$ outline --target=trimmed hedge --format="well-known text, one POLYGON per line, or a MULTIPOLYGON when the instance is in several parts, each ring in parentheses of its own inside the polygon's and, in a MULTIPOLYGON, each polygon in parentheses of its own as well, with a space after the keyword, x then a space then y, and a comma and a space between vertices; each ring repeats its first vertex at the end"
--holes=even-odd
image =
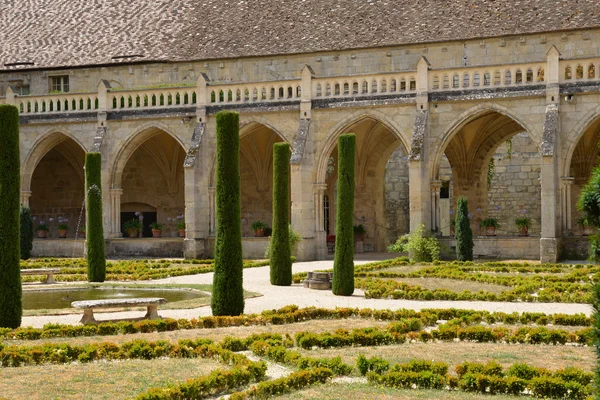
POLYGON ((20 212, 20 256, 21 260, 28 260, 31 256, 33 245, 34 230, 33 227, 33 220, 30 208, 26 206, 21 205, 20 212))
POLYGON ((217 134, 216 187, 216 212, 217 224, 215 247, 215 261, 213 285, 213 293, 211 303, 213 315, 218 316, 233 316, 243 314, 244 308, 242 244, 241 235, 240 173, 239 166, 240 140, 239 135, 239 114, 234 112, 221 111, 216 114, 217 134))
MULTIPOLYGON (((596 366, 595 373, 595 382, 596 386, 600 391, 600 283, 593 284, 593 298, 592 305, 593 309, 592 320, 592 331, 593 343, 597 356, 599 365, 596 366)), ((595 399, 600 399, 600 393, 598 393, 595 399)))
POLYGON ((272 220, 273 231, 271 241, 270 272, 270 281, 272 285, 285 286, 290 286, 292 282, 292 267, 289 228, 290 198, 290 161, 291 153, 289 143, 275 143, 273 153, 273 222, 272 220))
POLYGON ((354 211, 355 174, 356 140, 355 134, 342 134, 338 139, 338 169, 337 192, 336 232, 334 270, 332 285, 332 290, 335 295, 344 296, 351 296, 354 292, 354 231, 353 229, 354 211))
POLYGON ((101 173, 101 153, 98 152, 86 153, 85 160, 86 211, 86 253, 88 282, 104 282, 106 279, 106 268, 105 247, 103 225, 103 211, 102 196, 101 173))
POLYGON ((20 166, 19 143, 19 113, 16 107, 9 105, 0 105, 0 230, 1 234, 0 247, 0 327, 15 328, 21 325, 22 309, 22 292, 20 272, 20 166))
POLYGON ((259 399, 267 398, 302 389, 320 383, 325 383, 333 376, 333 372, 327 368, 316 368, 312 370, 305 370, 292 373, 286 377, 260 383, 256 386, 243 392, 237 392, 232 394, 229 398, 231 400, 239 400, 261 398, 259 399))
POLYGON ((469 261, 473 260, 473 248, 472 231, 470 225, 468 206, 468 200, 464 197, 459 197, 457 210, 455 227, 456 249, 457 261, 469 261))

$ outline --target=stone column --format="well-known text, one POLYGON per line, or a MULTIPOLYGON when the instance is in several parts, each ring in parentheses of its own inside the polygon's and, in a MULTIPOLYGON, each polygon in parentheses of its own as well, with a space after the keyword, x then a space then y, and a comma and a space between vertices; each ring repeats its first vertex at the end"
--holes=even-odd
POLYGON ((209 236, 214 236, 216 233, 216 187, 208 187, 209 199, 209 216, 210 214, 209 222, 210 226, 209 227, 209 236))
POLYGON ((327 256, 326 237, 326 233, 324 223, 324 197, 327 191, 327 184, 314 184, 314 193, 315 215, 315 239, 317 243, 325 243, 325 246, 317 246, 315 249, 315 256, 317 260, 323 259, 327 256))
POLYGON ((299 232, 302 238, 296 249, 296 256, 299 261, 308 261, 315 260, 318 254, 326 254, 326 245, 325 238, 321 241, 316 233, 316 211, 315 198, 313 190, 312 171, 311 166, 303 162, 300 164, 291 165, 291 199, 292 221, 292 228, 299 232))
POLYGON ((195 165, 184 168, 185 194, 185 211, 186 237, 184 240, 184 258, 191 259, 203 258, 209 256, 206 242, 211 226, 210 205, 208 191, 208 184, 207 179, 210 169, 203 171, 204 163, 197 159, 195 165))
POLYGON ((431 190, 427 183, 429 180, 426 163, 423 161, 410 160, 409 167, 409 192, 410 226, 410 231, 412 232, 418 229, 421 224, 425 225, 425 229, 431 229, 433 224, 432 214, 431 210, 433 206, 431 199, 431 190))
POLYGON ((29 201, 32 194, 32 192, 31 191, 27 191, 21 190, 20 197, 20 201, 23 206, 29 207, 29 201))
POLYGON ((109 236, 111 238, 118 238, 122 237, 121 228, 121 202, 120 198, 123 193, 123 190, 119 188, 114 188, 109 190, 110 196, 110 217, 109 221, 110 225, 109 236))
POLYGON ((561 198, 562 206, 561 210, 562 218, 562 224, 563 234, 567 233, 572 231, 572 210, 571 193, 571 189, 574 179, 573 177, 561 177, 561 198))
POLYGON ((440 190, 442 185, 442 181, 436 180, 430 182, 431 198, 431 230, 439 233, 440 227, 440 190))

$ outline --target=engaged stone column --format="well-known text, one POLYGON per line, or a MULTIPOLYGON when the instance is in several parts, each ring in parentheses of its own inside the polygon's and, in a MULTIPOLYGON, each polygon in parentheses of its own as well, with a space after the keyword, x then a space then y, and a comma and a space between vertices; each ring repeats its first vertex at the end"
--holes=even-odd
POLYGON ((300 261, 308 261, 315 260, 317 254, 322 254, 323 250, 318 247, 324 247, 326 252, 326 243, 323 237, 322 243, 317 241, 315 218, 316 213, 315 206, 315 199, 313 191, 312 172, 308 165, 301 164, 299 165, 291 165, 291 199, 292 221, 292 227, 301 234, 302 239, 298 244, 296 250, 297 259, 300 261))
POLYGON ((209 235, 216 235, 216 187, 208 187, 209 199, 209 213, 210 217, 209 219, 210 223, 209 230, 209 235))
POLYGON ((433 220, 431 210, 433 206, 431 198, 431 189, 427 184, 428 180, 426 166, 424 161, 415 161, 411 160, 409 166, 409 192, 410 214, 410 231, 412 232, 418 229, 421 224, 425 225, 425 229, 431 229, 433 220))
POLYGON ((562 209, 562 225, 563 233, 572 232, 572 210, 571 193, 571 189, 574 179, 573 177, 564 177, 560 179, 562 184, 561 191, 562 209))
POLYGON ((32 192, 30 191, 24 191, 22 190, 20 194, 20 203, 24 206, 29 207, 29 200, 32 194, 32 192))
POLYGON ((442 185, 442 181, 436 180, 430 182, 431 198, 431 230, 438 232, 440 228, 440 190, 442 185))
POLYGON ((206 241, 211 224, 210 219, 210 205, 206 182, 205 181, 208 174, 199 170, 202 163, 198 162, 193 166, 184 168, 185 192, 185 212, 186 234, 184 241, 184 257, 187 259, 194 259, 208 257, 206 241))
POLYGON ((121 228, 121 203, 120 198, 123 193, 123 190, 119 188, 114 188, 109 190, 110 196, 110 227, 109 238, 117 238, 122 237, 121 228))
POLYGON ((315 239, 316 243, 324 243, 326 246, 321 246, 317 245, 315 249, 315 256, 317 260, 323 259, 327 256, 326 238, 326 234, 324 222, 324 197, 327 190, 327 184, 314 184, 315 208, 315 239))

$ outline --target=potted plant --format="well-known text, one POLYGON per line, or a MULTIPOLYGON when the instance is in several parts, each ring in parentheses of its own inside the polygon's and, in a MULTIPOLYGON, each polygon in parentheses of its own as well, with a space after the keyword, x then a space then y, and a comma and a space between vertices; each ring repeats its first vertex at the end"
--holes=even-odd
POLYGON ((164 225, 157 222, 152 222, 151 225, 152 232, 153 238, 160 238, 164 227, 164 225))
POLYGON ((256 238, 257 237, 264 237, 265 235, 265 230, 268 226, 264 223, 261 221, 254 221, 251 226, 255 233, 256 238))
POLYGON ((481 227, 486 229, 486 236, 495 236, 495 231, 499 226, 499 225, 496 219, 491 217, 490 217, 483 219, 480 224, 481 227))
POLYGON ((589 219, 587 215, 584 215, 576 221, 577 225, 581 226, 582 230, 582 236, 587 236, 592 235, 594 230, 592 225, 590 223, 589 219))
POLYGON ((138 218, 134 218, 125 222, 123 225, 124 229, 128 234, 130 238, 133 238, 138 237, 139 231, 141 228, 141 222, 138 218))
POLYGON ((515 223, 516 225, 519 229, 519 236, 528 236, 528 229, 530 225, 531 221, 531 218, 525 217, 519 217, 521 218, 516 218, 515 223))
POLYGON ((360 225, 354 225, 353 227, 354 237, 354 241, 364 241, 365 236, 366 234, 366 230, 362 224, 358 224, 360 225))
POLYGON ((65 238, 67 237, 68 229, 68 225, 67 223, 63 221, 58 224, 58 237, 61 238, 65 238))
POLYGON ((49 229, 47 225, 46 225, 44 221, 40 221, 40 223, 36 229, 37 234, 38 238, 47 238, 47 234, 49 229))
POLYGON ((176 225, 176 228, 178 232, 180 238, 185 238, 186 232, 186 225, 184 221, 183 220, 179 220, 176 225))

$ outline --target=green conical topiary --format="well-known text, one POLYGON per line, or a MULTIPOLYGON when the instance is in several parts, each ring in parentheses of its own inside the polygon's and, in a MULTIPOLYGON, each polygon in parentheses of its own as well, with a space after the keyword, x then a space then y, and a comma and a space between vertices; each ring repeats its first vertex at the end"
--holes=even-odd
POLYGON ((88 282, 104 282, 106 278, 106 270, 105 247, 103 227, 103 218, 101 176, 101 153, 98 152, 86 153, 85 162, 86 194, 86 244, 87 249, 86 256, 88 267, 88 282))
POLYGON ((0 327, 9 328, 16 328, 20 326, 22 315, 22 291, 20 273, 20 166, 19 143, 19 116, 17 107, 9 105, 0 105, 0 231, 2 235, 0 242, 0 327))
POLYGON ((468 205, 468 200, 464 197, 460 197, 458 200, 458 207, 456 215, 455 229, 456 247, 457 261, 469 261, 473 260, 473 236, 470 224, 468 205))
POLYGON ((291 153, 289 143, 275 143, 273 153, 273 222, 272 220, 273 231, 271 241, 270 274, 270 280, 272 285, 285 286, 290 286, 292 282, 292 267, 290 246, 289 223, 290 201, 289 193, 290 189, 289 185, 290 179, 290 161, 291 153))
POLYGON ((332 290, 335 295, 350 296, 354 293, 354 264, 353 260, 354 252, 354 232, 353 223, 354 217, 355 165, 356 143, 356 136, 353 134, 344 134, 339 137, 338 142, 338 165, 337 198, 336 233, 334 268, 334 273, 332 285, 332 290))
POLYGON ((213 315, 218 316, 236 316, 242 314, 244 310, 243 283, 243 268, 241 224, 239 155, 240 151, 239 124, 239 114, 232 112, 222 111, 216 114, 217 132, 216 191, 216 225, 215 258, 212 300, 211 304, 213 315))

